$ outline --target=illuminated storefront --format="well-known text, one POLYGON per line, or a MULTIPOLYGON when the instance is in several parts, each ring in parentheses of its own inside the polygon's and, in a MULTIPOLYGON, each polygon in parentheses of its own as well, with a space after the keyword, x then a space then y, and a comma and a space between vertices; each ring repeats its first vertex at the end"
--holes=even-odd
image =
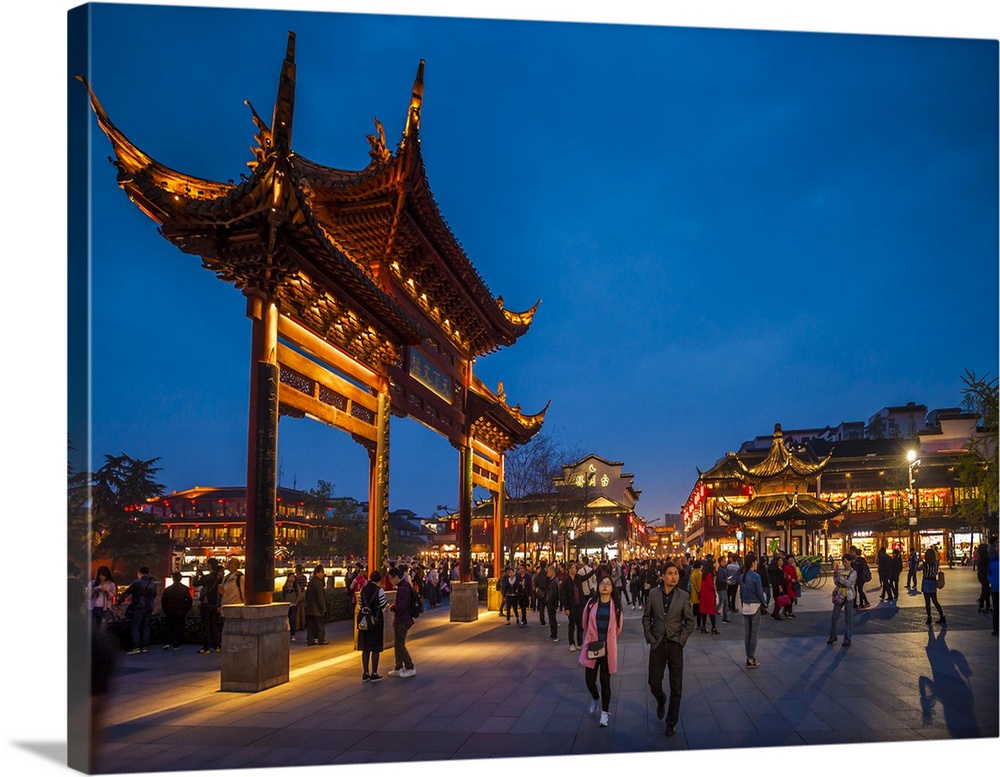
POLYGON ((983 539, 985 518, 970 527, 962 509, 975 495, 958 480, 964 448, 975 425, 966 414, 937 412, 946 434, 935 427, 921 432, 919 439, 834 439, 832 429, 824 436, 805 437, 797 432, 786 433, 784 443, 802 462, 827 465, 800 480, 797 498, 845 506, 841 514, 822 521, 777 521, 756 527, 746 506, 767 493, 767 486, 746 483, 741 469, 759 466, 771 453, 772 438, 760 438, 744 443, 739 453, 728 453, 698 479, 682 511, 687 542, 700 548, 700 554, 726 552, 734 545, 733 530, 742 528, 748 533, 748 548, 780 547, 798 555, 815 553, 836 558, 853 544, 873 558, 881 547, 909 552, 935 546, 947 557, 960 562, 967 553, 970 557, 983 539))

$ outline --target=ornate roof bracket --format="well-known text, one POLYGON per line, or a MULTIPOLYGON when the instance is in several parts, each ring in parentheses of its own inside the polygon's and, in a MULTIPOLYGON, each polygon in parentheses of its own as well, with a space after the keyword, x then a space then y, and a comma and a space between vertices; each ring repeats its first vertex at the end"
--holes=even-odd
POLYGON ((508 322, 518 326, 530 326, 534 316, 542 300, 540 299, 528 310, 520 313, 509 311, 504 306, 504 301, 502 296, 498 296, 496 301, 499 308, 508 322))
POLYGON ((247 166, 254 170, 257 166, 263 162, 273 143, 273 138, 270 129, 259 115, 249 100, 244 100, 244 104, 249 107, 252 115, 252 120, 257 129, 254 138, 258 144, 256 148, 251 147, 251 151, 254 156, 254 161, 247 162, 247 166))
POLYGON ((366 135, 366 137, 371 147, 369 154, 372 160, 371 166, 379 166, 388 162, 391 158, 391 153, 388 149, 386 142, 384 129, 377 117, 373 117, 373 121, 375 125, 377 134, 366 135))

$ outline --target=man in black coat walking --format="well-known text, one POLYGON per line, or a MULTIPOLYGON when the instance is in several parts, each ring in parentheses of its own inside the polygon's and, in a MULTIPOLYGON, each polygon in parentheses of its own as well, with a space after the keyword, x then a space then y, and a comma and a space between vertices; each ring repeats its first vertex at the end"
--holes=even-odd
POLYGON ((184 642, 184 630, 186 615, 192 609, 193 603, 192 597, 188 586, 183 584, 181 573, 175 571, 172 575, 172 584, 165 589, 161 597, 161 607, 164 614, 166 637, 163 647, 164 651, 172 648, 177 651, 184 642))
POLYGON ((665 735, 673 737, 678 720, 682 691, 683 665, 683 647, 694 630, 695 622, 692 606, 687 592, 677 587, 680 575, 674 562, 667 561, 662 572, 662 587, 655 587, 650 590, 646 603, 642 620, 645 641, 650 647, 648 670, 648 685, 657 702, 656 715, 662 720, 666 711, 665 735), (666 709, 668 699, 662 687, 665 670, 669 671, 669 709, 666 709))
POLYGON ((308 584, 306 592, 306 612, 307 644, 311 646, 316 645, 325 645, 328 641, 325 635, 324 618, 326 614, 325 581, 325 572, 322 565, 317 565, 308 584))

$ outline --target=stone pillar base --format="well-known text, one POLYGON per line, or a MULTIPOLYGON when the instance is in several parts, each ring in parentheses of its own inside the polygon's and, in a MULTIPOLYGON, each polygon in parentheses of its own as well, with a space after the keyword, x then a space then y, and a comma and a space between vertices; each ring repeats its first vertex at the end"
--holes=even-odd
POLYGON ((290 644, 288 622, 288 603, 275 603, 264 605, 228 605, 223 607, 223 621, 220 691, 257 692, 289 681, 290 644))
POLYGON ((496 585, 498 578, 488 578, 487 597, 487 611, 499 611, 503 600, 503 597, 500 591, 496 590, 496 585))
POLYGON ((470 622, 478 620, 478 582, 452 582, 450 598, 450 622, 470 622))

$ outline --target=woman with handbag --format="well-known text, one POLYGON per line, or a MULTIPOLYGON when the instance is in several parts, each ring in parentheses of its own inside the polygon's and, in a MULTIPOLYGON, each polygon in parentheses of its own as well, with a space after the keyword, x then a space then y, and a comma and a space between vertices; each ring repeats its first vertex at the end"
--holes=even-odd
POLYGON ((358 635, 358 647, 362 653, 363 674, 361 682, 376 682, 382 679, 377 670, 384 643, 384 611, 387 606, 387 599, 385 593, 379 584, 383 578, 378 570, 374 570, 364 586, 358 592, 359 612, 357 617, 358 635))
POLYGON ((857 592, 857 571, 853 564, 853 556, 849 553, 844 553, 841 563, 834 562, 834 590, 832 594, 833 607, 831 621, 830 636, 827 644, 833 644, 837 642, 836 629, 841 609, 845 615, 845 634, 842 646, 847 647, 851 646, 852 632, 852 615, 857 592))
POLYGON ((755 654, 763 609, 766 607, 761 577, 757 572, 757 561, 756 554, 751 551, 747 554, 743 571, 739 581, 739 591, 745 631, 746 667, 755 668, 759 666, 755 654))
POLYGON ((589 715, 596 712, 600 701, 601 711, 599 721, 599 727, 608 727, 611 687, 610 676, 617 672, 617 636, 621 632, 623 621, 620 593, 614 586, 611 576, 605 572, 599 576, 597 589, 584 608, 583 617, 584 635, 579 661, 585 668, 585 681, 592 698, 588 711, 589 715), (598 691, 598 675, 600 679, 600 695, 598 691))
POLYGON ((925 553, 923 562, 920 567, 922 574, 921 590, 923 594, 926 612, 926 624, 932 624, 931 605, 932 601, 939 615, 937 623, 942 625, 946 624, 946 619, 937 597, 940 576, 943 588, 943 573, 939 569, 937 554, 933 548, 928 548, 925 553))

